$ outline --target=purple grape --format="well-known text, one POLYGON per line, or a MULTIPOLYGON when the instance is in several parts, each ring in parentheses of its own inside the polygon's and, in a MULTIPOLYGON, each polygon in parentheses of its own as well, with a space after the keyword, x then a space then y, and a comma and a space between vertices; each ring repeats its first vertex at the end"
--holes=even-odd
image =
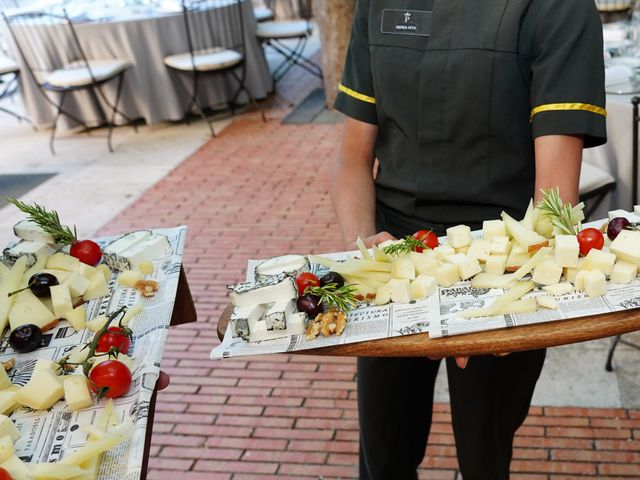
POLYGON ((319 313, 322 313, 322 305, 319 297, 314 295, 308 294, 304 294, 298 298, 297 303, 297 309, 302 312, 306 313, 310 319, 314 319, 319 313))
POLYGON ((623 217, 616 217, 609 222, 607 229, 607 235, 610 240, 614 240, 618 235, 621 231, 628 227, 630 224, 629 220, 623 217))

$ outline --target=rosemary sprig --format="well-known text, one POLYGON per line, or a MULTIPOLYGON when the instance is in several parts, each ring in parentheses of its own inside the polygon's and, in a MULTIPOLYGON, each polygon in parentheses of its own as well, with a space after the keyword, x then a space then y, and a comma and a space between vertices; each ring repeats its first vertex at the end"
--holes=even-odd
POLYGON ((320 297, 320 302, 327 306, 333 306, 346 313, 357 304, 355 293, 358 288, 354 285, 348 284, 338 287, 336 283, 329 283, 323 286, 310 286, 305 289, 304 293, 320 297))
POLYGON ((562 233, 570 235, 576 235, 580 229, 579 223, 574 216, 573 208, 571 204, 562 202, 559 192, 559 187, 547 190, 541 189, 544 198, 538 203, 537 208, 546 213, 553 225, 559 229, 562 233))
POLYGON ((77 240, 77 236, 75 226, 73 232, 66 226, 62 226, 57 212, 53 210, 49 211, 47 209, 36 203, 29 205, 14 198, 8 197, 6 200, 28 215, 28 219, 36 223, 47 233, 51 235, 56 243, 65 244, 74 244, 77 240))
POLYGON ((390 255, 394 255, 398 256, 400 255, 407 254, 412 251, 418 251, 418 247, 425 250, 430 248, 421 240, 417 239, 412 236, 407 236, 402 240, 396 243, 385 246, 382 250, 385 254, 390 255))

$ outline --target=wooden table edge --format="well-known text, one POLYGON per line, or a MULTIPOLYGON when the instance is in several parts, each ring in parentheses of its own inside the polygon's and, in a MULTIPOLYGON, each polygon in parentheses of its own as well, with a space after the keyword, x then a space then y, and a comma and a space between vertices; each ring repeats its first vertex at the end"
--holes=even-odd
MULTIPOLYGON (((287 353, 311 355, 347 356, 408 356, 440 358, 458 355, 476 355, 524 351, 557 346, 604 338, 640 330, 640 310, 636 309, 569 319, 466 334, 447 337, 430 339, 427 333, 373 340, 327 347, 302 350, 287 353)), ((234 306, 228 305, 220 316, 217 327, 218 338, 222 341, 234 306)))

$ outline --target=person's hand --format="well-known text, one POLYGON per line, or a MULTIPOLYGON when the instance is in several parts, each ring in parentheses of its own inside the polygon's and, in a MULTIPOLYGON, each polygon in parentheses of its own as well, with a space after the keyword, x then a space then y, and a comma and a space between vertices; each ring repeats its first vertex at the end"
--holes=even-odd
MULTIPOLYGON (((397 240, 394 236, 389 233, 385 231, 381 231, 372 236, 366 237, 362 239, 364 243, 367 248, 371 248, 372 246, 377 245, 376 246, 388 240, 397 240)), ((352 249, 357 248, 354 241, 349 248, 352 249)))
POLYGON ((161 369, 160 372, 157 382, 156 386, 158 391, 165 389, 170 383, 170 376, 163 371, 161 369))

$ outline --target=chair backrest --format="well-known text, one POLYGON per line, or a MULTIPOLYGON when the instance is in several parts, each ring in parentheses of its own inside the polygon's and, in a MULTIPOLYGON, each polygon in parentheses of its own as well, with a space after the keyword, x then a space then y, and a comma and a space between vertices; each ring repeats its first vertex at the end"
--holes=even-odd
POLYGON ((241 0, 182 0, 183 14, 189 48, 191 54, 199 51, 220 48, 234 50, 245 56, 245 40, 244 19, 241 0))
POLYGON ((15 49, 19 54, 23 64, 30 75, 39 86, 43 85, 48 74, 53 71, 71 65, 81 66, 87 68, 92 76, 87 58, 82 48, 72 22, 65 10, 27 11, 12 14, 2 14, 9 28, 10 36, 9 42, 13 42, 15 49))

